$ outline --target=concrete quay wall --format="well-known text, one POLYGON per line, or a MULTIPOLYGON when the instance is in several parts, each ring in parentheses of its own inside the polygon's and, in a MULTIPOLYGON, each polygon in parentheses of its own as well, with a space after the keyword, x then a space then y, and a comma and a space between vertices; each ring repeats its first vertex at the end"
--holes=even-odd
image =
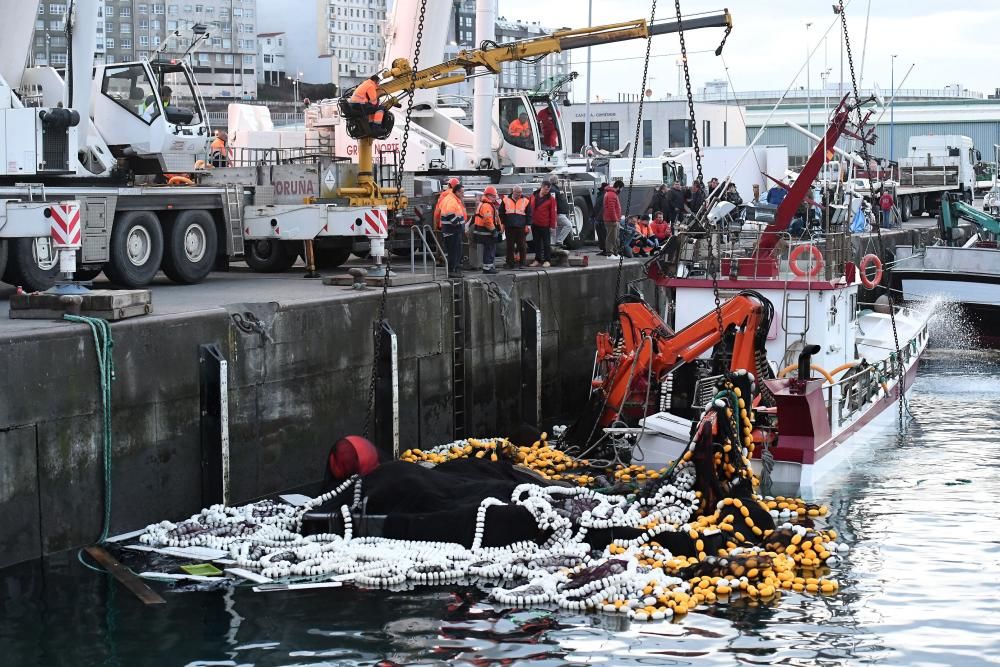
MULTIPOLYGON (((381 291, 354 292, 332 288, 329 297, 307 302, 254 302, 251 283, 244 303, 180 314, 123 321, 112 326, 116 375, 112 393, 111 535, 133 530, 158 520, 185 518, 203 507, 198 346, 215 342, 228 361, 231 502, 236 504, 321 481, 325 454, 338 436, 363 431, 373 349, 371 329, 381 291), (244 331, 249 312, 263 324, 263 332, 244 331)), ((94 342, 86 326, 66 324, 0 338, 0 567, 93 542, 102 529, 104 497, 100 397, 94 342)), ((497 275, 489 282, 473 276, 459 284, 464 293, 466 434, 499 435, 522 423, 521 378, 521 299, 529 299, 542 310, 542 424, 573 416, 586 400, 594 352, 594 335, 608 324, 614 299, 617 263, 605 262, 592 267, 497 275)), ((401 447, 430 447, 453 439, 454 284, 439 282, 390 289, 386 314, 398 337, 401 447)), ((629 262, 622 281, 640 278, 641 266, 629 262)))

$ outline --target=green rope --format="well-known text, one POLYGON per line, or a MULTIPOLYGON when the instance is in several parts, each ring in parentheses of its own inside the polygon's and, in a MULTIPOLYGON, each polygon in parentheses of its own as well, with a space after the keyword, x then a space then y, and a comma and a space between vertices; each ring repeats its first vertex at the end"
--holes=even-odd
POLYGON ((102 532, 98 540, 99 545, 107 541, 110 529, 112 486, 111 472, 112 468, 112 422, 111 385, 115 378, 115 371, 112 351, 113 340, 109 323, 103 319, 65 314, 64 320, 88 325, 93 336, 97 358, 102 407, 102 432, 104 483, 104 512, 102 532))

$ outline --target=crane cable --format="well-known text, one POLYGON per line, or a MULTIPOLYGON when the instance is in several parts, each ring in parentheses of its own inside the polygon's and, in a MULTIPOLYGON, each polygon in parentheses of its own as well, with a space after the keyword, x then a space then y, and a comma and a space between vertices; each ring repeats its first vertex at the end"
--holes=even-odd
MULTIPOLYGON (((680 0, 675 0, 675 8, 681 53, 681 59, 685 84, 691 137, 696 165, 696 181, 702 194, 705 198, 699 210, 693 212, 697 220, 705 221, 705 213, 709 200, 704 189, 704 178, 696 116, 688 62, 685 36, 683 28, 681 4, 680 0)), ((725 331, 721 310, 721 302, 718 284, 718 275, 721 270, 721 248, 719 254, 719 266, 714 268, 713 245, 714 234, 705 223, 704 228, 707 242, 708 258, 708 269, 711 273, 715 315, 721 346, 725 331)), ((716 55, 721 55, 723 48, 731 30, 728 27, 721 44, 716 51, 716 55)))
MULTIPOLYGON (((374 422, 375 400, 379 359, 381 352, 381 337, 379 329, 384 323, 392 261, 392 253, 390 248, 385 255, 385 275, 377 313, 373 325, 374 346, 370 377, 367 411, 363 434, 366 439, 374 422)), ((405 119, 395 180, 396 190, 392 214, 388 218, 387 240, 391 241, 397 222, 402 195, 402 186, 414 101, 414 94, 416 87, 416 78, 411 75, 407 92, 408 96, 405 119)), ((421 0, 417 31, 412 62, 412 72, 418 71, 426 13, 427 0, 421 0)), ((386 113, 393 113, 387 109, 386 113)))
MULTIPOLYGON (((889 311, 895 350, 894 360, 899 376, 898 419, 901 429, 904 424, 905 394, 905 379, 906 371, 903 364, 894 309, 890 298, 889 311)), ((839 9, 845 46, 855 101, 858 120, 857 124, 860 132, 862 121, 862 107, 858 82, 855 72, 845 10, 843 0, 839 0, 839 9)), ((863 137, 860 141, 860 149, 865 162, 872 202, 872 210, 875 211, 876 193, 871 173, 872 160, 868 150, 868 144, 863 137)), ((876 218, 875 227, 881 254, 885 255, 885 247, 882 235, 882 221, 876 218)), ((884 190, 884 180, 879 185, 879 197, 884 190)))
MULTIPOLYGON (((627 216, 631 206, 634 182, 639 146, 640 133, 642 128, 645 95, 648 79, 652 40, 653 35, 648 33, 645 55, 637 118, 632 152, 628 190, 626 196, 626 204, 623 210, 623 215, 627 216)), ((616 303, 620 295, 624 261, 624 246, 618 253, 618 265, 615 288, 616 303)), ((653 0, 651 5, 650 26, 655 23, 657 0, 653 0)), ((612 318, 613 322, 617 312, 613 312, 612 318)), ((621 245, 621 237, 619 233, 619 245, 621 245)), ((619 220, 614 222, 619 225, 619 220)))

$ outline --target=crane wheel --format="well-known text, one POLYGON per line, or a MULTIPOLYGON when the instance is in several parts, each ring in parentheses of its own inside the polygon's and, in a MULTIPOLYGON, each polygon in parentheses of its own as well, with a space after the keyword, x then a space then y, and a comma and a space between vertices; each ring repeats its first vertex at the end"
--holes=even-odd
POLYGON ((164 255, 162 265, 164 273, 172 280, 180 284, 194 284, 202 281, 211 271, 215 263, 218 245, 216 224, 211 214, 203 210, 186 210, 179 213, 173 221, 166 227, 164 255))
POLYGON ((349 258, 352 251, 348 248, 315 248, 315 260, 317 269, 326 270, 336 269, 343 265, 349 258))
POLYGON ((112 229, 110 247, 110 260, 105 266, 105 273, 110 280, 117 285, 129 288, 139 288, 150 284, 160 268, 164 250, 163 230, 158 217, 150 211, 130 211, 117 216, 112 229))
POLYGON ((277 240, 266 239, 249 242, 246 247, 245 260, 252 270, 259 273, 283 273, 293 266, 298 256, 298 250, 290 246, 289 242, 277 240))
POLYGON ((91 281, 103 272, 103 265, 99 265, 93 268, 89 267, 79 266, 76 272, 73 273, 73 281, 86 282, 91 281))
POLYGON ((15 238, 6 240, 6 267, 3 273, 3 281, 13 285, 22 287, 26 292, 45 291, 54 286, 58 270, 58 258, 48 237, 39 238, 15 238))

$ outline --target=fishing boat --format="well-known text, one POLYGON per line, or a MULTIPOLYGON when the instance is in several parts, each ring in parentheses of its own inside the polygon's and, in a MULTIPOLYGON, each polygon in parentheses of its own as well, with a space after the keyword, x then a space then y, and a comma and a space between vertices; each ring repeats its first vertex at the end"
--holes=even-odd
POLYGON ((910 246, 898 246, 896 256, 897 262, 892 274, 893 286, 908 302, 924 302, 937 297, 942 297, 961 306, 978 334, 980 347, 1000 348, 1000 247, 1000 218, 950 196, 942 205, 941 215, 942 241, 936 245, 927 246, 920 250, 910 246), (963 242, 958 239, 958 220, 967 220, 978 230, 963 242))
MULTIPOLYGON (((875 288, 882 276, 881 259, 869 254, 857 266, 850 258, 850 233, 845 206, 824 206, 822 234, 803 240, 788 230, 825 160, 826 146, 834 146, 843 134, 868 142, 863 120, 851 127, 850 114, 858 108, 845 96, 833 115, 827 132, 767 225, 741 228, 723 224, 733 205, 722 201, 670 240, 647 264, 647 276, 667 293, 668 308, 661 316, 634 294, 618 302, 618 320, 610 332, 599 335, 591 415, 597 414, 597 429, 609 437, 638 436, 633 454, 649 466, 666 465, 684 452, 692 426, 704 411, 723 375, 740 368, 752 371, 759 380, 752 454, 766 492, 797 493, 809 498, 865 439, 865 431, 881 418, 901 416, 900 398, 913 383, 928 337, 926 313, 892 304, 886 299, 878 303, 861 303, 860 287, 875 288)), ((569 437, 581 438, 579 428, 569 437)))

